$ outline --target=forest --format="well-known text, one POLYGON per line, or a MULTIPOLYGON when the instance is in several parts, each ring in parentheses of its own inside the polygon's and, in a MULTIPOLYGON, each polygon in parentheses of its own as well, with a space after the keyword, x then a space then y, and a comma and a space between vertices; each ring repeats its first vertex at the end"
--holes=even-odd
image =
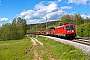
POLYGON ((27 28, 26 20, 19 17, 16 19, 15 17, 12 22, 13 23, 7 23, 2 25, 2 27, 0 27, 0 40, 17 40, 23 38, 25 36, 27 28))
POLYGON ((26 34, 27 33, 33 32, 41 30, 45 30, 46 28, 46 24, 47 22, 47 28, 60 26, 66 23, 70 23, 75 24, 76 28, 77 36, 86 37, 90 37, 90 18, 88 17, 84 18, 83 16, 82 18, 80 14, 68 15, 69 14, 62 16, 59 20, 46 22, 43 23, 33 24, 28 24, 28 26, 26 22, 28 22, 24 19, 20 17, 16 18, 15 17, 12 21, 12 23, 8 23, 4 24, 0 27, 0 40, 15 40, 22 39, 26 34))

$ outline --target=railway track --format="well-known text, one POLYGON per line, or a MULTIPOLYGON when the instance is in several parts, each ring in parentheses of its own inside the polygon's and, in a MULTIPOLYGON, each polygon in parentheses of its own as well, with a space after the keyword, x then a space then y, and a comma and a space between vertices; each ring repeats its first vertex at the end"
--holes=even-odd
POLYGON ((79 43, 84 44, 90 46, 90 39, 79 38, 75 38, 75 39, 71 41, 79 43))

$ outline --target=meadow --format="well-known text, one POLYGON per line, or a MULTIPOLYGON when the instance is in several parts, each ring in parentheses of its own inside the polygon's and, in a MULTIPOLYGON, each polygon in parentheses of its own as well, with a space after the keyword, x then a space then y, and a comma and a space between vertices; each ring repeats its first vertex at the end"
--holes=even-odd
POLYGON ((22 39, 18 40, 12 40, 4 41, 0 41, 0 60, 34 60, 35 59, 40 60, 38 59, 45 60, 90 60, 90 55, 88 55, 84 53, 80 50, 77 49, 72 46, 58 42, 53 40, 44 38, 45 37, 38 36, 37 39, 41 42, 43 43, 43 48, 38 42, 36 46, 33 46, 33 45, 29 37, 26 37, 22 39))

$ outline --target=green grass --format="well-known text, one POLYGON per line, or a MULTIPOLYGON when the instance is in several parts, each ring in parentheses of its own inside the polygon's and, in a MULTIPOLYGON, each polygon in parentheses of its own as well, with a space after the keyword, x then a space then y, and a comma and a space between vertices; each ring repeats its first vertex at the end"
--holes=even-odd
POLYGON ((44 40, 47 38, 42 37, 38 37, 37 39, 42 42, 44 43, 44 49, 48 49, 47 50, 48 53, 46 54, 51 54, 52 56, 53 57, 57 59, 64 60, 86 60, 86 59, 90 60, 90 55, 87 55, 82 52, 82 51, 77 49, 72 46, 65 44, 55 41, 54 41, 50 39, 44 40))
MULTIPOLYGON (((27 50, 27 48, 31 47, 32 43, 31 43, 29 38, 25 38, 20 40, 16 40, 4 41, 0 41, 0 60, 13 60, 17 59, 21 60, 26 58, 25 53, 27 50)), ((31 52, 31 54, 32 54, 32 53, 31 52)), ((32 56, 31 55, 31 57, 32 57, 32 56)))
MULTIPOLYGON (((47 38, 41 37, 36 38, 45 45, 43 47, 39 45, 39 44, 38 42, 36 46, 32 46, 32 43, 28 37, 23 38, 25 39, 18 40, 14 40, 4 41, 0 41, 0 60, 30 60, 34 59, 35 55, 34 56, 34 51, 36 51, 38 55, 38 57, 43 59, 44 60, 49 60, 53 58, 57 60, 86 60, 86 59, 90 60, 90 55, 88 55, 84 54, 81 50, 76 49, 72 46, 65 44, 59 43, 61 42, 54 41, 50 39, 44 40, 47 38), (29 48, 30 48, 32 49, 28 52, 28 47, 29 48), (28 53, 27 55, 27 51, 28 53)), ((35 37, 34 35, 33 37, 35 37)))

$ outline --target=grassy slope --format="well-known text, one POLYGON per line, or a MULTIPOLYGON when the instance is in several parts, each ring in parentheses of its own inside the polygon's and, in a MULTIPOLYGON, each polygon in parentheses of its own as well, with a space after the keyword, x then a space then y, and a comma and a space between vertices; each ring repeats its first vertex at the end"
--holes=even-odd
POLYGON ((74 59, 79 60, 84 60, 88 59, 89 60, 90 58, 90 56, 89 55, 85 55, 82 51, 76 49, 72 46, 66 45, 59 42, 54 41, 50 39, 44 40, 47 38, 39 37, 37 39, 42 42, 43 42, 44 46, 45 47, 40 46, 39 44, 36 46, 35 46, 31 49, 30 50, 28 53, 28 49, 32 47, 32 43, 29 38, 25 38, 20 40, 16 40, 4 41, 0 41, 0 60, 17 60, 15 59, 22 60, 28 60, 26 59, 32 60, 34 57, 34 51, 37 51, 38 56, 42 58, 44 59, 42 60, 49 60, 51 58, 55 58, 57 60, 57 59, 60 60, 76 60, 74 59))
POLYGON ((72 46, 65 44, 63 44, 59 42, 54 41, 50 39, 45 40, 46 38, 39 37, 38 40, 44 43, 45 50, 46 49, 47 49, 48 53, 52 55, 53 55, 54 58, 57 58, 61 60, 84 60, 88 59, 89 60, 90 58, 90 56, 86 55, 80 50, 76 49, 72 46))
POLYGON ((26 38, 20 40, 16 40, 4 41, 0 41, 0 60, 9 60, 22 59, 20 60, 25 59, 26 56, 25 56, 27 49, 27 48, 31 47, 32 43, 31 45, 30 39, 26 38))

